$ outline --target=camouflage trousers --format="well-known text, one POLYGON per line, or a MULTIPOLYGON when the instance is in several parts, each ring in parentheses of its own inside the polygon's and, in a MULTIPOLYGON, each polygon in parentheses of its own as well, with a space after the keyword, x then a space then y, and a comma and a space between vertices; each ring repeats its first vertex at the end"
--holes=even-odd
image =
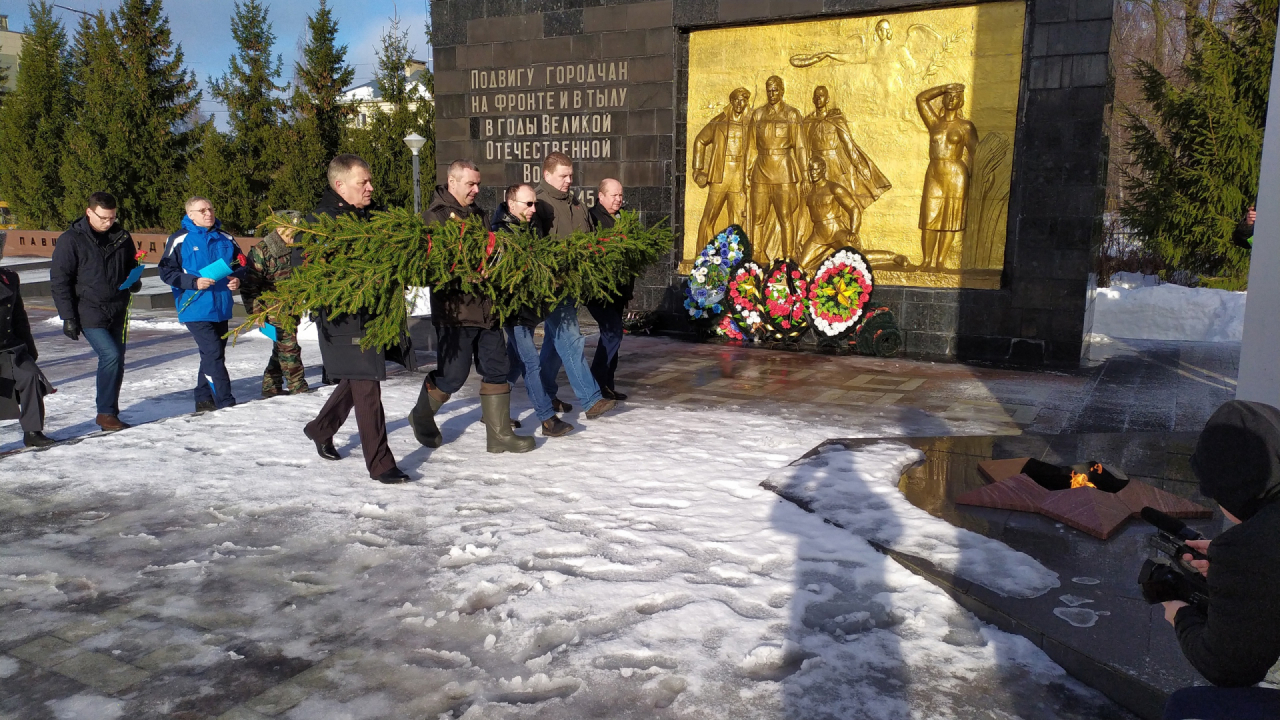
POLYGON ((301 357, 301 349, 295 333, 286 331, 277 324, 277 340, 274 344, 272 354, 263 376, 262 387, 264 395, 281 393, 286 387, 289 393, 294 394, 307 391, 308 385, 304 377, 305 369, 301 357))

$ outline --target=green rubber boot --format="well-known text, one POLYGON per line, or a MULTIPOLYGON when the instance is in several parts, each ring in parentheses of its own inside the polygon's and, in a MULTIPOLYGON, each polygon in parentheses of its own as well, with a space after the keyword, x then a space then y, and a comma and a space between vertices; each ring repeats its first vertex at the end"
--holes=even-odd
POLYGON ((443 436, 436 423, 434 417, 442 405, 449 399, 450 395, 441 391, 430 383, 430 379, 425 379, 418 399, 408 417, 408 421, 418 442, 425 447, 438 448, 443 445, 443 436))
POLYGON ((535 447, 535 441, 533 437, 515 435, 510 424, 510 391, 508 385, 482 383, 480 397, 483 421, 487 432, 487 451, 493 453, 511 452, 522 453, 532 451, 535 447))

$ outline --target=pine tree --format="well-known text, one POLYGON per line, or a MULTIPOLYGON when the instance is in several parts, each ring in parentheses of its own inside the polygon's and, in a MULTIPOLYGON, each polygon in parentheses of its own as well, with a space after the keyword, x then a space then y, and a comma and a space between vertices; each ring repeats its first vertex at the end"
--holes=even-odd
POLYGON ((111 131, 129 135, 126 184, 119 192, 122 213, 132 228, 159 227, 169 206, 182 201, 181 194, 185 184, 185 165, 197 132, 195 128, 186 129, 184 121, 197 109, 200 97, 194 75, 183 68, 182 46, 173 44, 167 17, 163 14, 163 0, 123 0, 121 8, 112 15, 112 24, 119 39, 124 82, 118 88, 117 111, 114 120, 125 124, 111 131))
MULTIPOLYGON (((89 194, 98 191, 108 191, 122 198, 127 192, 126 182, 130 150, 128 138, 116 124, 117 100, 116 88, 123 83, 123 69, 118 40, 104 11, 81 17, 74 39, 70 62, 72 79, 70 95, 73 112, 65 134, 66 143, 60 166, 60 176, 63 188, 61 207, 63 217, 69 220, 84 214, 89 194)), ((130 219, 122 214, 122 221, 128 223, 130 219)))
MULTIPOLYGON (((257 203, 252 200, 248 175, 237 166, 238 153, 234 138, 217 130, 211 118, 198 126, 198 149, 192 155, 186 169, 187 175, 186 194, 203 196, 211 201, 225 230, 239 234, 255 227, 261 219, 255 214, 257 203), (238 224, 243 217, 255 218, 246 225, 238 224)), ((166 216, 171 224, 181 223, 182 203, 175 203, 166 216)))
POLYGON ((66 32, 60 22, 53 18, 53 5, 45 0, 29 3, 31 25, 21 50, 15 90, 0 106, 0 196, 8 201, 18 223, 31 228, 52 229, 61 227, 64 217, 60 207, 63 189, 59 170, 63 151, 70 87, 66 32))
POLYGON ((291 115, 283 136, 286 144, 282 157, 283 163, 269 196, 274 207, 304 210, 315 206, 327 183, 326 170, 328 161, 340 152, 344 129, 355 109, 340 102, 341 93, 354 79, 354 69, 344 64, 348 46, 334 45, 338 26, 325 0, 321 0, 316 13, 308 17, 308 40, 302 51, 301 60, 295 64, 295 82, 290 104, 291 115))
POLYGON ((278 55, 273 61, 271 52, 275 39, 266 8, 257 0, 247 0, 234 4, 235 13, 231 23, 232 34, 238 46, 238 53, 230 58, 229 71, 217 80, 210 79, 211 94, 226 105, 232 134, 231 161, 235 170, 244 176, 247 195, 219 208, 219 216, 227 228, 236 232, 245 232, 255 227, 268 212, 266 197, 274 175, 278 169, 282 144, 279 137, 281 115, 285 106, 276 94, 286 88, 275 83, 281 72, 282 62, 278 55))
MULTIPOLYGON (((382 38, 382 47, 377 54, 379 67, 376 79, 381 101, 390 105, 390 109, 377 108, 366 127, 350 129, 347 146, 370 164, 376 199, 389 206, 413 207, 412 155, 403 141, 404 136, 415 132, 429 139, 434 138, 433 127, 434 108, 405 74, 406 65, 411 58, 411 50, 408 43, 409 31, 402 30, 398 16, 382 38)), ((422 150, 426 158, 434 158, 434 143, 432 142, 422 150)), ((431 87, 430 71, 423 71, 427 86, 431 87)))
POLYGON ((1126 124, 1131 136, 1126 148, 1134 157, 1136 167, 1124 177, 1128 197, 1121 210, 1125 223, 1172 268, 1208 276, 1208 284, 1224 287, 1243 287, 1248 277, 1248 252, 1230 244, 1231 233, 1247 207, 1256 200, 1272 60, 1276 36, 1277 0, 1245 0, 1236 5, 1234 16, 1222 27, 1203 16, 1190 19, 1190 53, 1178 77, 1165 77, 1154 65, 1141 61, 1135 71, 1142 83, 1144 99, 1153 113, 1148 121, 1129 111, 1126 124))

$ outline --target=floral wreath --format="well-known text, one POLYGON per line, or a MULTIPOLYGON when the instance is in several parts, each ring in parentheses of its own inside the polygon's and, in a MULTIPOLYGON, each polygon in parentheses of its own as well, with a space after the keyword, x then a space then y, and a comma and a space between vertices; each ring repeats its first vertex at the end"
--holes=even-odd
POLYGON ((764 293, 764 272, 755 262, 747 261, 738 268, 729 283, 729 311, 740 331, 746 336, 757 337, 764 329, 764 319, 762 313, 764 293))
POLYGON ((728 294, 728 284, 737 265, 751 256, 751 247, 741 227, 732 224, 710 241, 695 260, 686 285, 684 306, 692 320, 713 319, 725 311, 723 303, 728 294))
POLYGON ((731 340, 741 341, 745 341, 749 339, 733 316, 729 314, 724 314, 715 329, 716 334, 731 340))
POLYGON ((764 285, 764 326, 769 339, 784 342, 796 342, 809 329, 805 311, 809 282, 801 269, 792 261, 785 259, 777 259, 768 272, 764 285))
POLYGON ((836 338, 852 330, 862 315, 873 288, 873 277, 868 262, 858 251, 850 247, 845 247, 836 251, 819 266, 808 289, 807 308, 815 329, 819 335, 828 338, 836 338))

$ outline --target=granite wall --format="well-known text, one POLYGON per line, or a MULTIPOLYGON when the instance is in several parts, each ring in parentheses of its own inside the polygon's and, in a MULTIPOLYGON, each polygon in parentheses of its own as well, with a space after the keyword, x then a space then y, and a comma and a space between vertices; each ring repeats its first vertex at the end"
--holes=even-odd
MULTIPOLYGON (((435 44, 438 176, 453 158, 468 157, 478 161, 487 187, 480 200, 487 208, 497 204, 500 186, 530 178, 545 152, 562 148, 578 159, 577 191, 589 202, 600 179, 617 176, 624 183, 626 203, 652 222, 668 216, 682 232, 689 32, 707 28, 956 5, 924 0, 435 0, 431 4, 435 44)), ((1004 270, 998 291, 877 286, 875 301, 891 308, 900 320, 908 355, 1006 364, 1072 366, 1078 364, 1088 332, 1091 254, 1100 237, 1107 149, 1105 119, 1111 101, 1110 74, 1111 0, 1029 0, 1027 7, 1023 70, 1004 270)), ((636 307, 668 310, 672 329, 679 330, 679 278, 675 273, 677 253, 651 270, 638 285, 636 307)))

